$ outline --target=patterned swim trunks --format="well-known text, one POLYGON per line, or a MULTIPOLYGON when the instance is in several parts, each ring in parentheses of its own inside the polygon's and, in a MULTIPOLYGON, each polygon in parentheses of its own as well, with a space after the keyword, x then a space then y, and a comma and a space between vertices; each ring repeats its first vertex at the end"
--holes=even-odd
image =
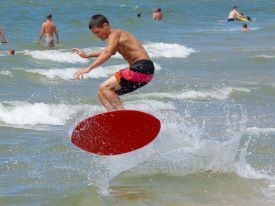
POLYGON ((114 92, 119 95, 122 95, 133 91, 145 85, 151 81, 153 77, 154 73, 154 66, 152 61, 150 60, 140 60, 136 62, 129 68, 126 68, 119 71, 115 73, 115 76, 120 83, 121 87, 122 88, 114 92))

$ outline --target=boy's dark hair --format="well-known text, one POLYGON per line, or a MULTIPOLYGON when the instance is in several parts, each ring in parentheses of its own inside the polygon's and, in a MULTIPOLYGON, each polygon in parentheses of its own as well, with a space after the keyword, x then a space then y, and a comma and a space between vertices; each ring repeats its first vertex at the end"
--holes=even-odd
POLYGON ((243 28, 247 28, 248 26, 245 22, 243 25, 243 28))
POLYGON ((89 27, 90 31, 93 27, 97 27, 102 28, 104 23, 107 23, 109 26, 109 22, 108 19, 104 16, 100 14, 98 14, 93 16, 92 16, 89 23, 89 27))
POLYGON ((233 5, 233 9, 237 9, 237 8, 236 4, 234 7, 233 5))

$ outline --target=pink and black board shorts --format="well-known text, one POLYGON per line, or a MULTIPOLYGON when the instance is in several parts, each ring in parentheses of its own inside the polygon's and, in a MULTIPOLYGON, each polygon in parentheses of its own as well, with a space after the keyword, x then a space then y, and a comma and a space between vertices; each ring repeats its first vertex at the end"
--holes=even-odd
POLYGON ((120 83, 121 89, 115 91, 117 95, 122 95, 133 91, 145 85, 151 81, 153 77, 154 73, 154 65, 152 61, 150 60, 140 60, 136 62, 129 68, 126 68, 119 71, 115 73, 115 76, 120 83))

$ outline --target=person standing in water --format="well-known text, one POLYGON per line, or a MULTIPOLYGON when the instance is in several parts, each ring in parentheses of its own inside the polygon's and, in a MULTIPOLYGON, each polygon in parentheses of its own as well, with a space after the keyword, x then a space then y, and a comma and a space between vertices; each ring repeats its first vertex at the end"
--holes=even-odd
POLYGON ((8 41, 6 37, 5 36, 4 31, 1 27, 0 25, 0 35, 2 39, 2 41, 0 42, 4 43, 8 43, 8 41))
POLYGON ((96 58, 92 64, 85 68, 80 69, 74 73, 75 79, 82 79, 84 74, 86 74, 108 60, 118 52, 128 62, 129 66, 117 72, 99 86, 98 97, 101 102, 107 111, 119 110, 123 110, 124 108, 123 104, 119 96, 133 91, 147 84, 152 80, 154 73, 154 65, 146 51, 139 40, 129 32, 121 29, 115 29, 111 27, 108 20, 105 16, 99 14, 91 17, 89 24, 90 31, 98 38, 104 41, 107 40, 107 45, 105 49, 88 54, 77 48, 73 48, 72 51, 83 58, 96 58))
POLYGON ((40 46, 40 42, 44 34, 45 34, 45 39, 44 41, 45 47, 51 48, 55 47, 54 33, 56 37, 56 43, 59 44, 59 35, 56 26, 52 20, 52 14, 48 14, 46 17, 46 21, 42 24, 42 27, 40 32, 39 37, 37 44, 38 48, 40 46))

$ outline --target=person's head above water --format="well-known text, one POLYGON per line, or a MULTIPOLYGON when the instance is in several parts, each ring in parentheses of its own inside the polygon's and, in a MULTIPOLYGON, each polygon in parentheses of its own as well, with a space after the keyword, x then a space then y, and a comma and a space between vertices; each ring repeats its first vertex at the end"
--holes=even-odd
POLYGON ((160 20, 164 17, 163 16, 161 8, 154 8, 152 14, 152 18, 155 20, 160 20))
POLYGON ((15 50, 13 49, 8 49, 8 54, 10 55, 14 55, 15 54, 15 50))

